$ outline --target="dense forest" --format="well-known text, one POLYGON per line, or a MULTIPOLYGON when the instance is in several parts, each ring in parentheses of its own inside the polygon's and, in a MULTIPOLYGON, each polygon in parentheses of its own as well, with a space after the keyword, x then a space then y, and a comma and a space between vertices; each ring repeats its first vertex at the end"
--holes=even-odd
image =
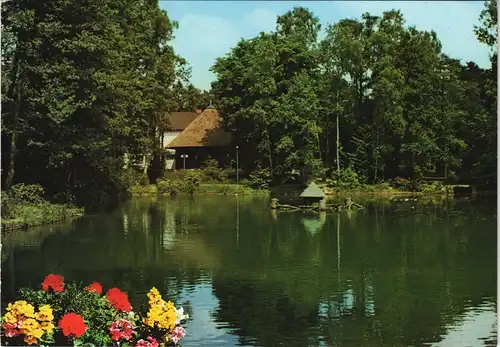
POLYGON ((479 40, 492 48, 491 69, 481 69, 471 61, 465 65, 441 52, 441 45, 435 33, 406 27, 399 11, 388 11, 377 17, 366 13, 360 20, 345 19, 327 26, 325 39, 317 40, 321 29, 318 18, 306 8, 295 8, 277 18, 276 31, 241 41, 224 57, 219 58, 212 68, 217 78, 210 91, 201 91, 189 84, 190 65, 173 51, 172 40, 178 24, 160 9, 158 0, 137 1, 133 0, 58 0, 50 1, 16 0, 2 3, 2 189, 8 189, 14 183, 40 183, 52 198, 87 206, 108 204, 125 196, 132 172, 122 164, 125 153, 136 157, 146 153, 153 159, 161 154, 159 135, 166 128, 166 113, 205 107, 212 98, 222 116, 224 127, 235 135, 235 145, 240 145, 245 172, 258 171, 279 183, 303 173, 315 176, 336 175, 349 171, 370 183, 399 176, 411 178, 432 175, 496 182, 496 116, 497 74, 496 37, 497 23, 496 0, 486 2, 475 31, 479 40))
POLYGON ((158 134, 155 130, 165 124, 165 113, 172 111, 180 111, 197 107, 204 94, 189 84, 189 67, 185 60, 175 54, 171 44, 177 24, 162 10, 156 0, 145 1, 125 0, 46 1, 16 0, 2 3, 2 186, 7 189, 14 183, 40 183, 49 194, 56 194, 63 200, 72 200, 81 205, 95 205, 106 204, 123 196, 126 191, 127 176, 131 173, 122 169, 124 153, 135 155, 158 152, 159 148, 158 134))
POLYGON ((377 16, 365 13, 360 20, 346 19, 327 26, 325 39, 317 40, 321 29, 318 18, 305 8, 296 8, 277 18, 276 30, 238 43, 227 56, 218 59, 212 69, 218 78, 212 87, 226 127, 236 134, 239 147, 245 148, 250 170, 258 165, 275 179, 289 179, 300 173, 315 177, 324 175, 353 174, 370 183, 395 177, 418 178, 428 176, 493 182, 496 178, 497 62, 496 48, 497 26, 496 0, 486 3, 475 32, 480 41, 492 48, 491 69, 481 69, 473 61, 461 66, 460 61, 444 54, 437 34, 406 26, 400 11, 392 10, 377 16))

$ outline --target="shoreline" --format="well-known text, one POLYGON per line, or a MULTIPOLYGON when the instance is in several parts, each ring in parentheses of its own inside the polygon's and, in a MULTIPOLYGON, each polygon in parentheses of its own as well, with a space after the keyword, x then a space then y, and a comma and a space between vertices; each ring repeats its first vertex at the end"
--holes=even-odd
POLYGON ((72 208, 71 211, 63 216, 46 220, 34 220, 30 221, 18 219, 2 219, 0 223, 1 229, 1 233, 7 233, 15 231, 23 230, 25 231, 31 228, 39 226, 61 223, 62 222, 70 222, 84 215, 83 209, 76 208, 72 208))

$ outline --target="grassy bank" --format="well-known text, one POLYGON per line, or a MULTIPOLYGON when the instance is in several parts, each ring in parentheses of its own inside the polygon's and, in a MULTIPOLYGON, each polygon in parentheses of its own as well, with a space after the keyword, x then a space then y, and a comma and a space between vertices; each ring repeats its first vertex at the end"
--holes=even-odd
POLYGON ((130 188, 129 191, 132 196, 143 196, 166 195, 189 195, 187 194, 197 195, 269 195, 269 190, 258 190, 241 184, 225 183, 200 183, 194 191, 180 184, 175 185, 173 184, 166 187, 162 182, 161 184, 141 186, 137 185, 130 188))
POLYGON ((83 209, 70 204, 63 204, 51 203, 43 198, 44 192, 42 187, 38 185, 32 185, 16 184, 8 191, 2 192, 1 201, 1 231, 7 231, 19 229, 24 229, 35 226, 54 223, 72 219, 83 215, 83 209))

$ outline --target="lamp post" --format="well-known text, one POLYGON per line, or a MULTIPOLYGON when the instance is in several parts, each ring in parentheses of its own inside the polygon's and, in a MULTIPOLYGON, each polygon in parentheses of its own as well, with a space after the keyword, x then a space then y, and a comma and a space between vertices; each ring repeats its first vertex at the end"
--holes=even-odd
POLYGON ((236 178, 238 184, 239 182, 239 157, 238 152, 239 146, 236 146, 236 178))
POLYGON ((183 158, 183 168, 185 171, 186 167, 186 158, 188 158, 188 155, 186 154, 181 154, 181 158, 183 158))

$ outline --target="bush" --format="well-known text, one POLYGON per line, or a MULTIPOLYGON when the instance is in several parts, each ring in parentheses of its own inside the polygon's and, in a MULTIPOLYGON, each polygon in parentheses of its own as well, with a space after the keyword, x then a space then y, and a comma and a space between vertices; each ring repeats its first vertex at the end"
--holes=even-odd
POLYGON ((164 194, 177 195, 180 191, 181 186, 182 188, 182 181, 178 180, 179 179, 171 180, 160 179, 157 183, 157 193, 160 194, 164 194))
POLYGON ((393 187, 398 189, 409 190, 409 188, 410 180, 406 178, 402 178, 398 176, 391 181, 392 188, 393 187))
POLYGON ((207 180, 218 182, 226 182, 228 178, 228 171, 223 169, 219 167, 219 163, 216 159, 212 159, 210 158, 204 162, 202 166, 202 170, 203 174, 207 180))
POLYGON ((420 192, 422 188, 422 182, 419 180, 410 180, 410 181, 407 186, 407 190, 411 191, 412 192, 420 192))
POLYGON ((249 179, 249 186, 255 189, 268 189, 271 181, 271 174, 269 169, 265 168, 263 169, 259 167, 251 173, 250 172, 249 179))
POLYGON ((120 179, 127 188, 129 188, 137 185, 142 186, 146 186, 150 184, 150 182, 148 176, 141 171, 139 171, 136 169, 131 167, 126 169, 121 172, 120 179))
POLYGON ((425 194, 439 194, 444 193, 446 192, 445 188, 441 182, 434 182, 427 184, 423 184, 421 187, 421 192, 425 194))
POLYGON ((184 189, 186 193, 193 195, 198 189, 201 183, 201 176, 199 172, 194 170, 190 170, 185 174, 184 183, 184 189))
POLYGON ((33 203, 39 203, 44 201, 43 197, 45 193, 44 189, 41 185, 37 184, 28 184, 20 183, 12 186, 9 193, 12 198, 20 202, 33 203))
POLYGON ((111 288, 103 295, 102 285, 96 282, 85 287, 81 284, 71 283, 64 283, 64 277, 50 273, 44 280, 40 289, 22 288, 20 292, 20 300, 9 304, 2 319, 2 330, 3 342, 7 345, 24 345, 28 344, 66 346, 104 346, 111 345, 124 346, 147 345, 146 340, 158 342, 162 345, 175 346, 186 333, 180 323, 188 318, 182 308, 177 309, 172 302, 166 302, 157 289, 153 287, 148 294, 149 299, 148 312, 133 311, 127 294, 117 288, 111 288))
POLYGON ((14 204, 14 200, 11 197, 9 193, 5 192, 4 191, 1 195, 1 215, 2 219, 9 219, 13 217, 14 204))
POLYGON ((332 172, 332 182, 334 186, 336 186, 342 190, 352 190, 360 187, 360 183, 358 174, 350 167, 345 169, 341 169, 338 173, 336 170, 332 172))

